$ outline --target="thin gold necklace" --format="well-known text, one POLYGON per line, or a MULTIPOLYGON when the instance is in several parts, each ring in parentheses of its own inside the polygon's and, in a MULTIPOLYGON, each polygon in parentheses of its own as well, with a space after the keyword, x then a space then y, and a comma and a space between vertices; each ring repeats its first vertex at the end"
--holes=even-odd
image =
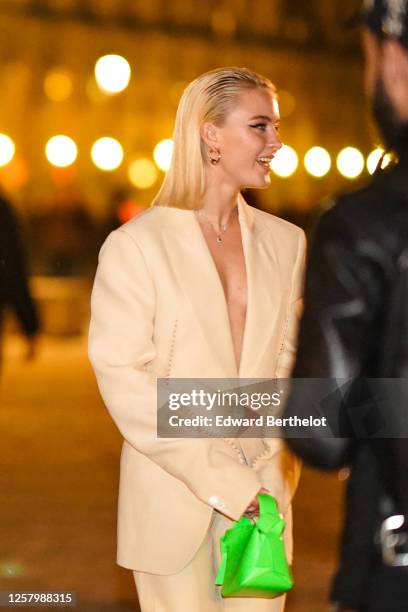
POLYGON ((217 244, 222 247, 223 242, 222 233, 226 232, 230 224, 231 218, 233 213, 231 213, 229 218, 227 222, 225 224, 221 224, 220 226, 221 232, 218 232, 215 228, 213 224, 207 216, 202 210, 203 209, 199 209, 196 213, 198 217, 198 218, 203 217, 211 227, 216 237, 217 244))

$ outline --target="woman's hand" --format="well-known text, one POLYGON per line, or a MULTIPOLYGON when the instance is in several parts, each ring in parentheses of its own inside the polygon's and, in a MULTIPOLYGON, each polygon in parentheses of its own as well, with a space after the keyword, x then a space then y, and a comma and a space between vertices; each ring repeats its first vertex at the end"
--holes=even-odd
MULTIPOLYGON (((243 515, 249 518, 253 518, 259 515, 259 502, 257 496, 255 496, 255 497, 250 503, 244 512, 243 515)), ((263 487, 258 491, 258 494, 271 494, 271 492, 263 487)))

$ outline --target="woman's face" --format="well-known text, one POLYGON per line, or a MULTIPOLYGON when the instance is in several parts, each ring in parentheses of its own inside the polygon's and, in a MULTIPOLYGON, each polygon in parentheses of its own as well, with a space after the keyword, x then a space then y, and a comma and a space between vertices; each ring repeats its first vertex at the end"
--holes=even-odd
POLYGON ((208 133, 215 141, 206 139, 207 145, 217 148, 222 156, 219 163, 211 168, 215 170, 219 179, 227 181, 235 188, 266 188, 270 182, 270 162, 282 145, 277 133, 279 121, 279 112, 276 98, 265 88, 257 88, 244 91, 240 94, 234 107, 227 116, 222 126, 212 126, 215 130, 210 129, 208 133))

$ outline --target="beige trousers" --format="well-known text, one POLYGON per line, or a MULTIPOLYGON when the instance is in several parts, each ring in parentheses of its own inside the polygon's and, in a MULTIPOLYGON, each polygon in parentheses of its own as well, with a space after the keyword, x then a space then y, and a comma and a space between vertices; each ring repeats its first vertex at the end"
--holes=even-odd
MULTIPOLYGON (((223 599, 220 594, 220 588, 214 584, 220 561, 219 539, 227 529, 231 527, 234 522, 214 510, 210 527, 202 544, 191 562, 177 574, 169 575, 159 575, 143 572, 133 571, 141 612, 284 612, 285 595, 274 599, 256 598, 229 598, 223 599)), ((291 560, 292 536, 291 508, 285 517, 286 523, 285 538, 288 560, 291 560)))

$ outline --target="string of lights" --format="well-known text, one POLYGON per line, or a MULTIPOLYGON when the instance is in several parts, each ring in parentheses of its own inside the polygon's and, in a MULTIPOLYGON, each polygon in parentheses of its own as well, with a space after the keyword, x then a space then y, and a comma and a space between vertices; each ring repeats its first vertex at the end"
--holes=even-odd
MULTIPOLYGON (((140 157, 127 159, 123 145, 116 139, 110 136, 105 135, 95 140, 90 149, 90 159, 99 170, 109 172, 117 170, 126 160, 128 178, 131 184, 140 189, 151 188, 159 178, 159 171, 165 172, 170 168, 173 144, 170 138, 163 139, 154 147, 151 156, 140 157)), ((94 71, 95 82, 102 95, 113 97, 125 91, 131 80, 132 72, 129 62, 122 56, 115 54, 109 54, 101 57, 95 62, 94 71)), ((382 149, 378 148, 370 152, 366 158, 357 147, 347 146, 338 153, 335 159, 336 168, 341 175, 350 180, 358 178, 366 168, 371 175, 376 168, 383 153, 382 149)), ((44 148, 46 158, 51 165, 57 168, 66 168, 73 165, 78 160, 79 147, 73 138, 66 134, 56 134, 49 138, 44 148)), ((328 175, 334 165, 332 161, 333 156, 323 146, 313 146, 303 155, 303 164, 307 173, 316 179, 320 179, 328 175)), ((54 102, 64 101, 71 95, 73 88, 70 74, 60 69, 49 72, 44 81, 44 90, 49 99, 54 102)), ((271 170, 277 176, 284 179, 292 177, 299 168, 299 153, 286 143, 271 162, 271 170)), ((0 137, 0 168, 12 163, 17 147, 10 135, 3 133, 0 137)), ((287 109, 294 104, 293 96, 287 92, 282 92, 282 100, 286 100, 283 106, 287 109)), ((383 167, 390 162, 390 156, 385 156, 382 163, 383 167)))
MULTIPOLYGON (((157 144, 152 153, 152 159, 142 157, 131 161, 128 166, 128 176, 131 183, 140 188, 147 188, 152 186, 158 178, 158 169, 165 173, 170 167, 172 152, 172 139, 164 139, 157 144)), ((356 179, 366 170, 370 175, 374 172, 384 152, 381 148, 377 148, 370 152, 366 159, 359 149, 349 146, 341 150, 336 157, 336 168, 341 175, 349 179, 356 179)), ((90 152, 90 157, 95 166, 102 171, 113 171, 119 168, 124 161, 125 155, 123 148, 119 141, 113 138, 105 136, 95 141, 90 152)), ((78 148, 73 139, 66 135, 60 134, 50 138, 45 146, 45 154, 49 163, 56 167, 63 168, 74 164, 78 156, 78 148)), ((332 167, 332 157, 327 150, 319 146, 314 146, 307 151, 303 158, 304 169, 313 177, 322 178, 328 174, 332 167)), ((299 157, 295 149, 288 145, 284 145, 271 163, 271 169, 276 176, 286 178, 293 176, 299 167, 299 157)), ((0 168, 12 162, 16 149, 16 145, 8 135, 3 133, 0 137, 0 168)), ((388 165, 392 159, 388 154, 383 158, 382 167, 388 165)))

